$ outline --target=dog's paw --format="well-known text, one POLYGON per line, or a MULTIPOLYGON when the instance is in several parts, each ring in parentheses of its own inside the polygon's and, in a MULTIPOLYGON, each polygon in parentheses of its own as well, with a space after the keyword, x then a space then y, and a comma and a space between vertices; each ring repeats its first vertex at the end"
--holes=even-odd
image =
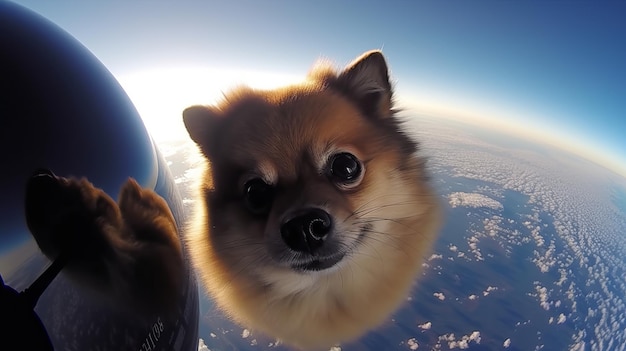
POLYGON ((141 188, 134 179, 129 178, 122 188, 120 193, 118 202, 128 233, 132 236, 131 241, 135 243, 132 257, 135 263, 132 275, 134 280, 133 292, 139 301, 139 307, 144 310, 155 309, 151 306, 158 306, 161 313, 172 313, 176 307, 183 284, 184 268, 182 249, 178 235, 176 222, 165 200, 153 191, 149 189, 141 188))
POLYGON ((179 298, 184 274, 184 263, 175 220, 165 200, 151 190, 141 188, 131 177, 123 186, 119 196, 119 205, 104 192, 86 180, 60 177, 47 170, 41 170, 28 180, 26 192, 26 217, 28 226, 42 252, 53 261, 62 254, 68 260, 64 271, 75 281, 125 306, 130 306, 143 313, 173 313, 179 298))
POLYGON ((38 245, 44 254, 52 260, 56 259, 61 253, 67 256, 72 265, 83 265, 87 268, 98 271, 105 268, 100 266, 103 258, 112 255, 111 236, 120 231, 124 225, 117 205, 106 193, 95 187, 85 179, 79 179, 58 177, 48 170, 41 170, 28 180, 25 199, 27 224, 38 245))
POLYGON ((146 244, 150 243, 164 245, 170 247, 174 250, 180 252, 180 242, 177 233, 177 225, 166 201, 152 190, 143 188, 133 179, 130 177, 121 189, 118 201, 120 210, 123 218, 130 231, 136 240, 146 244))

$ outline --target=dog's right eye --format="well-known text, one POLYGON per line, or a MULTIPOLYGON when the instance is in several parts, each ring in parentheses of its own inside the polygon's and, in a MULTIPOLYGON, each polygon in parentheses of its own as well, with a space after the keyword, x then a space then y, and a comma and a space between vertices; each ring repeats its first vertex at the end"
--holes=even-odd
POLYGON ((364 168, 363 168, 362 164, 355 155, 345 152, 341 152, 332 156, 329 161, 329 174, 336 184, 345 189, 353 188, 359 184, 363 177, 364 168))
POLYGON ((260 178, 255 178, 246 182, 244 186, 244 200, 247 208, 254 214, 260 215, 268 213, 272 203, 274 195, 273 187, 267 184, 260 178))

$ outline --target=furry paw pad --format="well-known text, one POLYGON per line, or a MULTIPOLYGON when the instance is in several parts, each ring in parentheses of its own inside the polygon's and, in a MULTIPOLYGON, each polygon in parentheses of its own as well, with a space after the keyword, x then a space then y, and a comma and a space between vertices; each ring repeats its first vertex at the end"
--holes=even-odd
POLYGON ((122 219, 116 203, 105 193, 84 179, 71 179, 58 177, 48 170, 41 170, 28 180, 26 192, 26 218, 28 226, 43 253, 51 259, 55 259, 61 253, 67 254, 74 261, 90 260, 94 257, 106 255, 111 249, 109 240, 106 229, 120 230, 122 226, 122 219))

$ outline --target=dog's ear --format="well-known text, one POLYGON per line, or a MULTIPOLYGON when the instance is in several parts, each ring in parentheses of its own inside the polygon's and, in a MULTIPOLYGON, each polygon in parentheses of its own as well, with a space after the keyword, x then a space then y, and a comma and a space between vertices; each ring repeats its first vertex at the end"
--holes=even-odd
POLYGON ((183 112, 183 121, 188 133, 193 141, 200 147, 202 151, 206 153, 211 140, 211 133, 220 115, 220 111, 210 106, 199 105, 195 105, 185 109, 183 112))
POLYGON ((385 118, 392 115, 392 88, 389 79, 387 64, 381 51, 375 50, 365 53, 352 62, 344 71, 339 74, 335 83, 338 88, 354 100, 365 114, 380 118, 385 118))

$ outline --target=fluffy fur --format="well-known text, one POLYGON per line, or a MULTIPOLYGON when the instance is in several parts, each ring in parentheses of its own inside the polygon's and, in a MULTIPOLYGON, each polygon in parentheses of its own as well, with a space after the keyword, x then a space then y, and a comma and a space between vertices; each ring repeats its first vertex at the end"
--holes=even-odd
POLYGON ((378 50, 363 54, 340 73, 325 66, 314 68, 303 84, 267 91, 241 88, 231 92, 216 106, 192 106, 182 113, 186 128, 206 159, 206 171, 199 187, 199 204, 189 232, 189 241, 194 264, 208 292, 226 314, 246 327, 265 333, 300 348, 318 348, 353 339, 384 322, 406 297, 436 234, 439 215, 436 200, 427 182, 422 159, 416 155, 417 144, 404 133, 392 107, 392 90, 384 57, 378 50), (302 209, 317 208, 328 212, 334 226, 323 245, 332 245, 332 255, 343 257, 339 262, 323 269, 299 269, 301 262, 314 266, 322 259, 318 253, 294 252, 281 236, 286 220, 302 209), (270 186, 273 196, 270 207, 262 216, 251 212, 245 203, 247 180, 260 178, 270 186), (334 155, 347 152, 355 156, 362 167, 362 179, 350 183, 338 181, 331 169, 334 155))
POLYGON ((85 179, 57 177, 49 171, 43 170, 28 181, 26 197, 26 215, 28 226, 42 252, 53 261, 62 254, 66 256, 68 262, 63 271, 73 280, 111 300, 116 305, 122 304, 124 308, 135 311, 146 317, 157 314, 164 317, 173 316, 179 297, 184 271, 181 247, 174 218, 165 200, 149 189, 142 188, 131 178, 122 186, 117 204, 104 192, 85 179))

